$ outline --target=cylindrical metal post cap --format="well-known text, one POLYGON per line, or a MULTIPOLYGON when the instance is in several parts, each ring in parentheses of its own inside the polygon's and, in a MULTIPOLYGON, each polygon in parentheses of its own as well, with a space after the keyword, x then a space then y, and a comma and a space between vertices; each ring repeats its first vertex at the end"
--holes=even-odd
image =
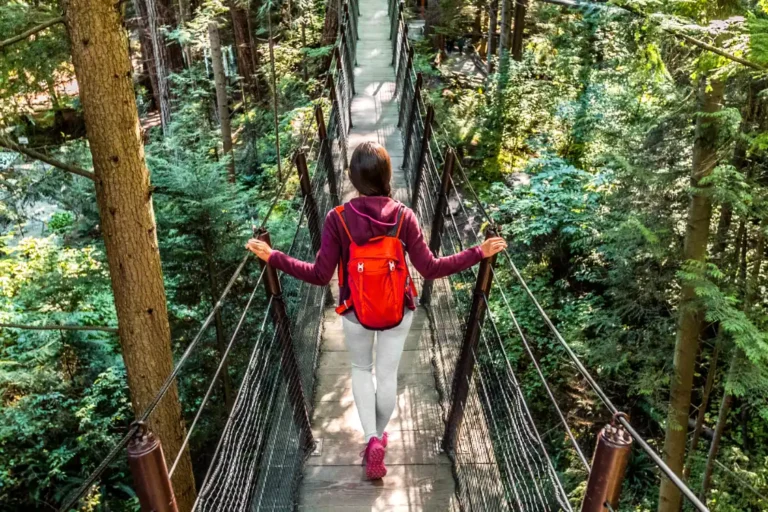
POLYGON ((131 472, 133 476, 136 493, 138 497, 142 511, 163 512, 177 512, 177 505, 169 477, 166 463, 160 441, 156 438, 152 432, 140 430, 139 434, 132 439, 127 446, 128 461, 131 472))
POLYGON ((583 512, 609 512, 605 504, 609 503, 616 511, 626 468, 631 452, 632 438, 620 424, 608 424, 599 432, 598 438, 584 500, 581 510, 583 512))

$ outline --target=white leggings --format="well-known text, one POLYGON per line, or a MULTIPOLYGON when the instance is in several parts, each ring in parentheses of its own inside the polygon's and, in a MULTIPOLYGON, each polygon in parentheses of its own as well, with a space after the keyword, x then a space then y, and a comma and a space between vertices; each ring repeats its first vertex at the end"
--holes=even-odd
POLYGON ((414 312, 409 310, 405 312, 402 323, 397 327, 382 331, 371 331, 343 316, 342 320, 346 346, 349 353, 351 365, 352 389, 355 403, 357 407, 365 437, 366 443, 374 436, 381 438, 395 408, 397 395, 397 373, 405 342, 413 320, 414 312), (376 347, 376 385, 373 379, 373 355, 374 337, 378 333, 376 347))

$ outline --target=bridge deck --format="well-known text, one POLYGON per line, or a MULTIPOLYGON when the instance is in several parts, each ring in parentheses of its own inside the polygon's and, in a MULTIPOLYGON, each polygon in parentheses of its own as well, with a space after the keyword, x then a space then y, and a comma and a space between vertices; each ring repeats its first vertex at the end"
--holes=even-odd
MULTIPOLYGON (((446 511, 454 508, 454 480, 449 459, 439 451, 439 440, 443 430, 440 407, 431 362, 429 324, 424 311, 418 311, 400 364, 397 407, 389 426, 388 474, 382 481, 366 482, 359 453, 364 447, 360 423, 352 395, 348 355, 345 350, 341 321, 331 308, 325 313, 325 323, 317 374, 314 415, 312 419, 313 434, 319 442, 317 451, 307 460, 300 491, 299 510, 314 511, 446 511)), ((372 140, 384 145, 392 158, 395 197, 408 204, 406 179, 401 167, 403 148, 397 124, 397 103, 394 98, 395 84, 386 0, 361 0, 355 79, 356 94, 351 105, 353 126, 349 138, 350 153, 360 143, 372 140)), ((355 192, 347 181, 343 187, 345 201, 355 196, 355 192)))

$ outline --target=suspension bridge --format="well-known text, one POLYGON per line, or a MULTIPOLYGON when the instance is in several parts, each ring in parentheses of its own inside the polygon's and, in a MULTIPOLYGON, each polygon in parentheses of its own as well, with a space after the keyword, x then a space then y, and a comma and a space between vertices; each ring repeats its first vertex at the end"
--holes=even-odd
MULTIPOLYGON (((228 355, 239 342, 250 347, 250 356, 236 399, 199 489, 194 511, 299 510, 392 511, 497 510, 534 511, 618 511, 623 472, 632 451, 644 451, 665 478, 670 478, 697 511, 707 510, 614 405, 557 330, 506 251, 458 275, 433 281, 416 280, 422 299, 400 365, 397 407, 389 427, 388 474, 383 481, 366 482, 358 454, 364 443, 351 392, 351 382, 340 319, 334 312, 336 281, 324 288, 298 282, 263 264, 257 269, 250 254, 243 258, 215 306, 153 402, 82 485, 68 497, 61 511, 68 511, 96 482, 113 461, 127 452, 142 510, 175 511, 171 477, 213 394, 228 355), (219 365, 191 423, 180 454, 164 454, 146 425, 156 406, 181 372, 238 279, 247 281, 252 289, 219 365), (510 304, 510 290, 495 274, 504 266, 583 377, 615 419, 600 432, 594 452, 578 444, 510 304), (507 352, 509 322, 517 344, 534 369, 561 423, 562 431, 588 475, 583 499, 576 506, 565 490, 554 463, 531 414, 507 352), (493 304, 488 299, 491 293, 499 295, 493 304)), ((352 150, 360 143, 373 140, 385 146, 392 158, 394 197, 413 208, 435 255, 451 255, 484 239, 477 226, 493 222, 473 188, 424 96, 422 76, 413 70, 414 51, 401 5, 393 0, 354 0, 340 5, 340 28, 324 89, 312 120, 305 123, 302 143, 293 160, 302 193, 296 200, 296 227, 290 247, 279 248, 297 258, 310 262, 319 248, 324 214, 355 194, 344 173, 352 150)), ((283 191, 281 187, 255 235, 269 241, 267 225, 283 191)))

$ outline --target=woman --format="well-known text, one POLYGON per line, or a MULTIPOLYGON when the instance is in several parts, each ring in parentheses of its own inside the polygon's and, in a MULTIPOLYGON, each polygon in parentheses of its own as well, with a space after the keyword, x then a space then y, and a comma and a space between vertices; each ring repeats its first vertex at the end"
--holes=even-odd
POLYGON ((320 249, 313 264, 302 262, 271 248, 262 241, 251 239, 246 247, 274 267, 298 279, 320 286, 329 284, 338 263, 339 267, 340 305, 337 311, 341 314, 346 344, 351 361, 352 389, 366 441, 363 460, 368 478, 377 480, 386 474, 384 459, 387 442, 386 426, 395 408, 397 391, 397 370, 415 310, 414 290, 402 254, 403 248, 409 255, 414 268, 426 279, 437 279, 466 269, 504 249, 507 245, 502 238, 492 238, 477 246, 448 257, 436 258, 428 248, 414 212, 391 198, 391 165, 389 155, 383 147, 373 142, 366 142, 357 147, 350 160, 349 178, 360 196, 331 211, 326 216, 320 249), (379 250, 393 253, 382 260, 389 265, 389 272, 372 272, 374 281, 361 281, 365 266, 375 266, 379 250), (373 380, 373 347, 376 332, 378 336, 376 359, 376 386, 373 380), (378 278, 382 273, 394 276, 385 282, 378 278), (379 291, 388 287, 397 290, 394 295, 379 291), (399 241, 387 245, 387 239, 399 241))

